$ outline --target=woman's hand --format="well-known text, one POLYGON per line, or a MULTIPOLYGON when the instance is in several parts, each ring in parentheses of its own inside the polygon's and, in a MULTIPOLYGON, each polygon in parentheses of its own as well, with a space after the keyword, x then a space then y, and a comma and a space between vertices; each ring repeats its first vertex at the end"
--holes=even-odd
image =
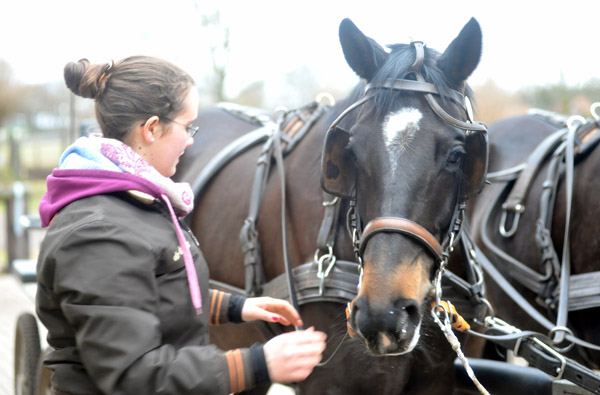
POLYGON ((310 329, 288 332, 277 336, 268 341, 263 347, 266 362, 270 378, 272 382, 285 383, 296 382, 304 380, 312 371, 322 358, 322 354, 325 349, 326 334, 317 330, 316 332, 312 326, 310 329))
POLYGON ((268 297, 258 297, 254 298, 247 298, 242 308, 242 320, 244 321, 261 320, 269 322, 277 322, 286 325, 292 324, 296 326, 302 326, 303 324, 299 314, 293 306, 288 302, 284 300, 268 297))

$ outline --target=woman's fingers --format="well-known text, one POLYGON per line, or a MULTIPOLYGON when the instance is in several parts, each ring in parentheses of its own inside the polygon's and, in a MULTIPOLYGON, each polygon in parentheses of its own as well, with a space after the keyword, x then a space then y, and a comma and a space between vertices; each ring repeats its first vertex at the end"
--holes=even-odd
POLYGON ((303 326, 303 323, 297 310, 288 302, 284 300, 267 297, 247 298, 242 311, 242 318, 246 321, 256 320, 260 319, 269 322, 277 322, 286 325, 292 324, 298 326, 303 326))
POLYGON ((263 348, 271 381, 284 383, 303 380, 310 374, 317 363, 321 360, 325 345, 326 336, 324 332, 315 331, 312 327, 306 330, 290 332, 277 336, 265 344, 263 348))

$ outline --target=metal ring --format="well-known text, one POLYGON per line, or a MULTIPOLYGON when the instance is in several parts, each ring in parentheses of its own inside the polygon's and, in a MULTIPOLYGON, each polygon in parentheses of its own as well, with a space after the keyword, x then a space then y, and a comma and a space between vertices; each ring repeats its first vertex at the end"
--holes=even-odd
POLYGON ((548 337, 551 338, 552 338, 554 333, 557 332, 565 332, 565 333, 570 335, 573 336, 573 334, 572 330, 565 326, 554 326, 549 332, 548 337))
POLYGON ((339 197, 336 196, 335 198, 330 201, 324 201, 322 202, 322 206, 327 207, 327 206, 331 206, 335 205, 339 201, 339 197))
POLYGON ((495 312, 491 304, 487 298, 483 297, 484 298, 480 298, 480 299, 487 308, 488 310, 488 314, 486 318, 489 317, 493 319, 494 317, 495 319, 495 312))
POLYGON ((600 113, 599 115, 598 110, 600 107, 600 102, 596 102, 592 104, 590 108, 590 111, 595 120, 598 121, 600 118, 600 113))
POLYGON ((439 319, 438 311, 437 313, 435 309, 439 308, 444 312, 445 316, 444 323, 451 323, 449 313, 445 306, 442 304, 435 302, 431 309, 433 314, 438 316, 439 319))
POLYGON ((334 96, 327 92, 322 92, 316 95, 315 101, 319 103, 324 104, 323 99, 327 99, 328 103, 329 101, 329 106, 334 106, 336 102, 334 96))
POLYGON ((321 252, 319 248, 317 248, 314 254, 313 261, 314 263, 318 263, 319 260, 319 256, 320 252, 321 252))
MULTIPOLYGON (((567 335, 574 336, 574 335, 571 329, 567 327, 563 326, 554 326, 549 332, 548 336, 551 340, 553 337, 554 333, 559 332, 563 332, 567 334, 567 335)), ((574 346, 574 342, 570 341, 566 346, 561 348, 557 347, 557 344, 553 342, 553 345, 559 352, 564 353, 570 351, 574 346)), ((567 339, 563 339, 564 342, 567 339)))
MULTIPOLYGON (((335 264, 337 259, 335 255, 324 255, 320 258, 319 263, 319 268, 322 268, 322 264, 328 261, 328 264, 324 272, 321 273, 321 276, 324 278, 328 277, 335 264)), ((320 279, 318 272, 317 275, 320 279)))
POLYGON ((567 120, 567 125, 570 130, 571 130, 575 129, 586 122, 585 118, 579 115, 572 115, 574 116, 570 116, 567 120))
POLYGON ((513 215, 513 219, 511 227, 509 230, 506 230, 507 213, 507 209, 503 208, 500 221, 499 232, 502 236, 506 238, 511 237, 516 233, 518 226, 520 218, 520 212, 516 211, 513 215))

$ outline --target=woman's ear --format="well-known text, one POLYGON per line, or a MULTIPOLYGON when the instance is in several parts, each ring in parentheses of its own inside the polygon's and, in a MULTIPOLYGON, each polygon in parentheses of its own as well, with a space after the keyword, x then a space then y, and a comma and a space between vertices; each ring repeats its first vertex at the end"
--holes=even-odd
POLYGON ((157 130, 157 126, 159 122, 159 116, 152 116, 146 120, 146 121, 142 126, 142 139, 147 143, 151 143, 155 141, 157 130))

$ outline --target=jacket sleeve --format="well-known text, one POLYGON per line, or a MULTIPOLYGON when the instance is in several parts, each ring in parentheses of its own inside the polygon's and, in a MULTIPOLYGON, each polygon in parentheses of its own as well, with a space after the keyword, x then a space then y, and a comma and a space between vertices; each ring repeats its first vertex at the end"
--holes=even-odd
POLYGON ((234 323, 239 323, 243 322, 242 317, 242 308, 246 299, 245 297, 237 295, 232 295, 222 291, 211 289, 209 293, 210 305, 210 325, 218 325, 231 322, 234 323))
POLYGON ((151 245, 145 245, 142 237, 125 237, 131 230, 99 221, 89 223, 77 229, 76 233, 64 238, 54 255, 57 262, 53 285, 55 293, 60 295, 62 311, 73 329, 81 359, 89 375, 98 387, 107 394, 227 394, 252 387, 255 383, 255 370, 252 365, 257 356, 264 358, 262 348, 232 350, 226 353, 211 345, 194 345, 177 348, 172 345, 162 343, 161 322, 156 313, 158 291, 153 266, 158 256, 151 245))

